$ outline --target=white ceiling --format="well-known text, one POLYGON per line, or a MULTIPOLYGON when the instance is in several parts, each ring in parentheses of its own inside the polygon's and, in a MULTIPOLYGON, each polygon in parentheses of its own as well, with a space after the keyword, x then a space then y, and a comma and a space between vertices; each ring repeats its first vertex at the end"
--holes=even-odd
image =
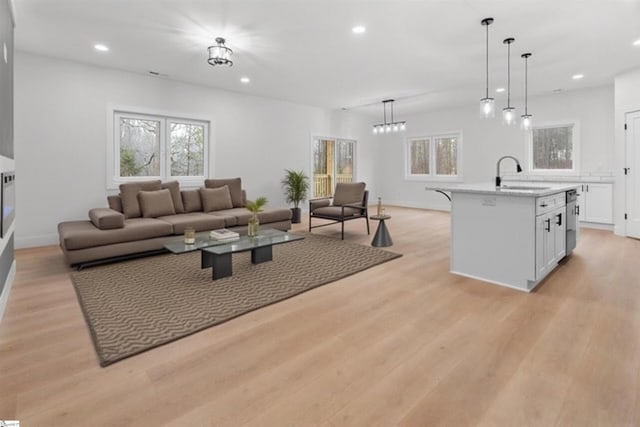
POLYGON ((517 39, 512 46, 512 97, 520 98, 523 92, 524 68, 520 53, 530 52, 529 69, 530 96, 559 89, 570 90, 612 83, 615 75, 640 66, 640 48, 631 44, 640 37, 640 0, 290 0, 15 0, 16 18, 16 49, 139 73, 159 72, 171 79, 327 108, 350 108, 367 113, 380 114, 382 98, 395 98, 396 117, 404 113, 476 104, 484 94, 485 32, 479 21, 486 17, 496 18, 490 29, 490 93, 502 104, 506 94, 496 94, 494 88, 506 85, 506 46, 501 41, 508 36, 517 39), (207 62, 207 48, 217 36, 224 36, 233 52, 234 67, 212 67, 207 62), (112 49, 107 53, 96 52, 92 46, 100 41, 112 49), (355 25, 366 25, 366 34, 354 35, 350 29, 355 25), (249 86, 239 82, 240 76, 251 77, 249 86), (575 82, 570 76, 582 72, 585 78, 575 82))

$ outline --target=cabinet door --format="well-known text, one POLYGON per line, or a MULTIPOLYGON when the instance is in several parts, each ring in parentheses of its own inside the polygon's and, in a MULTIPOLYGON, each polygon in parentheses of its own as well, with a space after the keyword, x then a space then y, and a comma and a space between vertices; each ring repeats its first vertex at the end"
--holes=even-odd
POLYGON ((565 207, 557 209, 553 212, 552 223, 554 244, 553 263, 554 264, 560 261, 566 254, 566 217, 567 213, 565 207))
POLYGON ((553 253, 554 240, 550 238, 552 229, 550 213, 536 216, 536 258, 535 262, 536 268, 536 280, 540 279, 546 275, 549 267, 550 253, 553 253))
POLYGON ((589 222, 611 224, 613 223, 613 191, 612 184, 602 183, 590 183, 585 185, 585 212, 585 220, 589 222))
POLYGON ((586 198, 587 196, 585 188, 585 184, 581 184, 577 189, 578 198, 576 203, 577 207, 578 219, 580 221, 586 221, 586 198))

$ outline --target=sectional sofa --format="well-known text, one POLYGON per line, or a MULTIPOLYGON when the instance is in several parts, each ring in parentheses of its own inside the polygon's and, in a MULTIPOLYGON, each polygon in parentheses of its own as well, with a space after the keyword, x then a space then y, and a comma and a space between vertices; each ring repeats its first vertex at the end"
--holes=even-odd
MULTIPOLYGON (((120 194, 107 197, 109 208, 94 208, 89 211, 89 220, 61 222, 58 226, 60 245, 68 263, 73 266, 80 266, 162 250, 167 240, 183 234, 187 226, 199 231, 226 228, 246 234, 247 224, 252 214, 245 208, 246 194, 242 187, 240 178, 224 179, 207 179, 201 189, 181 190, 177 181, 163 183, 159 180, 120 184, 120 194)), ((285 231, 291 229, 291 210, 286 208, 267 208, 258 215, 260 225, 285 231)))

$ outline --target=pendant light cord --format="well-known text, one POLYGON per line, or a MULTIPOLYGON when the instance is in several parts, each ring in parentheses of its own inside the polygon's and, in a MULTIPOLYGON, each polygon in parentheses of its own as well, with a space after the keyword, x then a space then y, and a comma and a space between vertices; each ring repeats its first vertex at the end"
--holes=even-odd
POLYGON ((507 84, 508 100, 507 107, 510 108, 510 44, 512 43, 508 43, 508 86, 507 84))
POLYGON ((525 115, 529 114, 528 113, 527 109, 528 105, 528 57, 525 57, 525 115))
POLYGON ((489 68, 488 64, 489 58, 489 45, 488 34, 489 24, 487 24, 486 27, 486 98, 489 98, 488 93, 489 79, 488 72, 489 68))

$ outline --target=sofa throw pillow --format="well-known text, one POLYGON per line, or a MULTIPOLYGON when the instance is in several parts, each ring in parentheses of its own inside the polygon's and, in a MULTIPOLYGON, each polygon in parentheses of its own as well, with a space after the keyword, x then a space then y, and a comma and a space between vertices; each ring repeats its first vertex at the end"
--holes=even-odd
POLYGON ((241 178, 237 178, 221 179, 205 179, 205 188, 218 188, 226 185, 228 187, 233 207, 244 207, 243 202, 242 191, 241 178))
POLYGON ((152 181, 143 181, 127 183, 122 184, 119 186, 123 212, 126 218, 135 218, 141 216, 140 204, 138 198, 138 193, 141 191, 150 191, 161 190, 161 180, 154 180, 152 181))
POLYGON ((173 215, 176 213, 169 189, 160 189, 162 190, 150 191, 139 191, 138 196, 143 217, 146 218, 154 218, 169 215, 173 215))
POLYGON ((101 230, 108 230, 112 229, 123 228, 125 219, 123 214, 112 209, 108 208, 94 208, 89 211, 89 217, 94 226, 101 230))
POLYGON ((169 190, 172 198, 174 208, 176 213, 183 213, 185 212, 183 203, 180 191, 179 182, 177 181, 168 181, 170 182, 165 182, 161 184, 161 188, 165 189, 165 188, 169 190))
POLYGON ((363 201, 366 183, 362 182, 358 182, 356 183, 338 183, 336 186, 333 201, 333 206, 341 206, 347 204, 362 203, 363 201))
POLYGON ((200 193, 202 201, 203 211, 208 212, 234 208, 229 189, 227 185, 217 188, 201 188, 200 193))
POLYGON ((181 192, 181 196, 183 203, 185 213, 196 212, 202 212, 202 202, 199 190, 182 190, 181 192))

